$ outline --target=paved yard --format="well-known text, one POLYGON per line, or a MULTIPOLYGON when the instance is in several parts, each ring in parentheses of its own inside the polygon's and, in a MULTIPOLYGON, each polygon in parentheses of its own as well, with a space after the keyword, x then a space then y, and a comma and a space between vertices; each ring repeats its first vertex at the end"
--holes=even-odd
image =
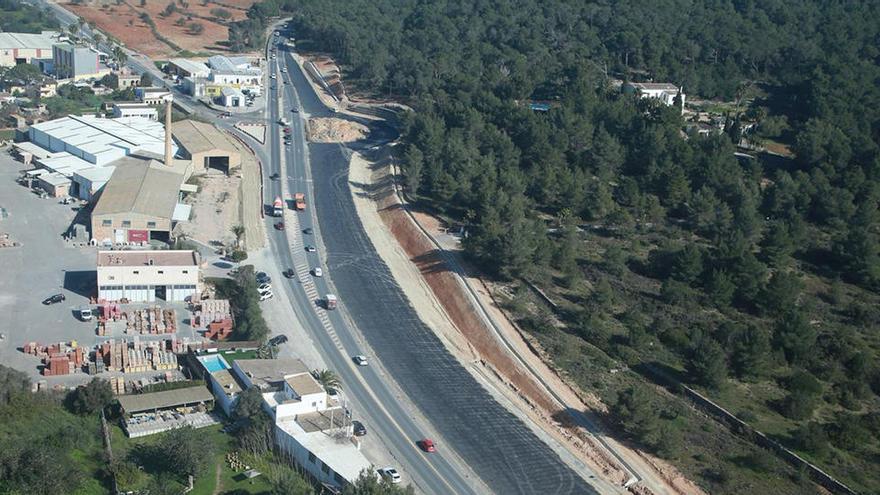
MULTIPOLYGON (((24 343, 33 341, 45 344, 72 340, 89 347, 107 338, 96 336, 94 321, 82 322, 77 317, 77 309, 89 303, 89 296, 96 293, 95 278, 96 249, 91 247, 76 247, 64 240, 62 235, 68 228, 75 215, 70 206, 61 205, 56 198, 41 199, 26 188, 14 182, 22 165, 2 150, 0 154, 0 206, 9 214, 4 218, 0 217, 0 233, 7 232, 14 239, 21 243, 20 247, 0 248, 0 331, 5 337, 0 342, 0 363, 25 371, 34 379, 44 379, 38 374, 39 359, 19 352, 24 343), (44 298, 62 292, 66 298, 64 302, 46 306, 41 303, 44 298)), ((181 337, 196 337, 189 324, 190 315, 183 305, 174 305, 177 310, 181 337)), ((70 385, 87 381, 91 377, 81 373, 76 375, 45 378, 50 386, 57 384, 70 385)), ((151 376, 160 372, 144 374, 151 376)))

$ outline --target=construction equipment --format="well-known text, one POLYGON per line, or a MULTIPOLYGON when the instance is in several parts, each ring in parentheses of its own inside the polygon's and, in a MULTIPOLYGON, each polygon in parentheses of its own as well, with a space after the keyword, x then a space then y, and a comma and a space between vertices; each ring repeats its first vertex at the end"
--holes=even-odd
POLYGON ((325 309, 329 310, 333 310, 337 308, 338 303, 337 298, 334 294, 327 294, 325 297, 325 309))
POLYGON ((300 192, 296 192, 294 196, 295 208, 296 210, 301 211, 306 209, 305 194, 300 192))

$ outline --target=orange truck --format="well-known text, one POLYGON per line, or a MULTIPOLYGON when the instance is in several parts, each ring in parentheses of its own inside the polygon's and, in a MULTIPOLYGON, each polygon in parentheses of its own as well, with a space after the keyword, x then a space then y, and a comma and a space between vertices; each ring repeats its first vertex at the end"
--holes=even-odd
POLYGON ((298 193, 295 193, 294 198, 295 206, 296 210, 304 210, 306 209, 306 205, 304 193, 298 193))

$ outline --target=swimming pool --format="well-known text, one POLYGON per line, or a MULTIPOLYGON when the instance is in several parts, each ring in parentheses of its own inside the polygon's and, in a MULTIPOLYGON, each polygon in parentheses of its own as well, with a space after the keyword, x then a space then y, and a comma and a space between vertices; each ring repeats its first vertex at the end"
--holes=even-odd
POLYGON ((209 373, 213 373, 220 370, 229 369, 230 367, 223 357, 215 354, 216 355, 203 356, 198 358, 203 365, 209 373))

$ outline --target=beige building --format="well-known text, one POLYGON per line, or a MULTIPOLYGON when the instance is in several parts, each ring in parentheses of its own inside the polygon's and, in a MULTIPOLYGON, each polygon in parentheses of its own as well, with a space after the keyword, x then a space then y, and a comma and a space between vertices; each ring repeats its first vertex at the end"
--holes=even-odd
POLYGON ((99 251, 97 258, 97 275, 98 299, 107 301, 152 302, 158 300, 177 302, 185 301, 199 292, 199 257, 195 251, 185 250, 138 250, 136 251, 99 251))
POLYGON ((227 137, 221 131, 210 124, 189 120, 183 120, 172 124, 172 135, 179 148, 179 156, 192 162, 192 173, 197 174, 218 171, 229 175, 233 169, 238 169, 241 164, 241 156, 237 149, 227 137))
POLYGON ((39 34, 27 33, 16 33, 8 32, 0 33, 0 67, 11 67, 23 63, 30 63, 34 60, 53 59, 53 45, 58 43, 59 33, 54 31, 43 31, 39 34))
POLYGON ((172 231, 177 222, 189 220, 190 206, 178 202, 184 179, 183 174, 153 159, 134 155, 115 161, 115 170, 99 195, 91 216, 92 240, 99 245, 143 244, 153 239, 169 242, 172 231))

